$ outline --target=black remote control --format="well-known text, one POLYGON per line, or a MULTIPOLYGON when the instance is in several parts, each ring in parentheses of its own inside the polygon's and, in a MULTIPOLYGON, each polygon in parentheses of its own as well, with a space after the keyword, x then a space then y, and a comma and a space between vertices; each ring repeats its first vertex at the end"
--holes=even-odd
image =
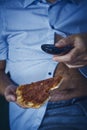
POLYGON ((47 53, 55 55, 64 54, 70 51, 73 47, 71 46, 70 45, 62 48, 55 47, 55 45, 51 44, 43 44, 42 46, 41 44, 41 49, 47 53))

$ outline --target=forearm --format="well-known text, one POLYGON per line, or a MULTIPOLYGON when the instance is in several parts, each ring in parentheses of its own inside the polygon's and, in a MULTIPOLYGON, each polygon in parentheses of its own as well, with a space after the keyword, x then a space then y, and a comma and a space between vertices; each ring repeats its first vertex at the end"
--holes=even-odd
POLYGON ((8 75, 5 74, 4 70, 0 70, 0 94, 2 94, 3 95, 6 87, 13 84, 8 75))
POLYGON ((3 95, 6 87, 9 85, 13 84, 8 75, 5 74, 5 68, 6 64, 5 60, 1 60, 3 61, 0 61, 0 94, 2 94, 3 95))

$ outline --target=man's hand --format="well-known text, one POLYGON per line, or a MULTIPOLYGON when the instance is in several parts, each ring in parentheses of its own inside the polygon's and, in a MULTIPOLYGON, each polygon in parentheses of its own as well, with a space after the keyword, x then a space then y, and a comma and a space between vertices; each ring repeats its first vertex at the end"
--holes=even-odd
POLYGON ((6 87, 4 92, 4 96, 5 98, 8 102, 12 102, 16 103, 19 107, 25 108, 27 107, 24 107, 17 103, 16 98, 17 98, 16 94, 16 90, 17 86, 13 85, 10 85, 6 87))
POLYGON ((66 38, 64 38, 58 41, 55 45, 57 47, 64 47, 68 45, 74 46, 73 47, 73 49, 66 54, 59 56, 60 55, 56 55, 53 57, 53 61, 54 60, 58 62, 62 62, 66 64, 69 68, 76 68, 81 67, 87 65, 87 34, 79 34, 77 35, 72 35, 66 38))
POLYGON ((16 100, 16 93, 15 95, 16 88, 16 84, 15 86, 13 82, 10 78, 9 75, 5 73, 5 70, 6 62, 7 61, 3 60, 1 61, 0 62, 0 94, 5 96, 5 99, 10 102, 11 101, 15 102, 16 100))
POLYGON ((9 102, 16 102, 16 86, 12 85, 10 85, 6 87, 4 93, 5 99, 9 102))

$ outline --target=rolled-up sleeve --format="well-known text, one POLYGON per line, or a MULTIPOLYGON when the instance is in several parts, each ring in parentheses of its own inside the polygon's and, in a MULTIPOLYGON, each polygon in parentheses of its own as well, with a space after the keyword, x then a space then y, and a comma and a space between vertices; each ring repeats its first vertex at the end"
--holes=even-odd
POLYGON ((4 60, 7 59, 7 43, 5 41, 4 28, 4 22, 3 24, 4 20, 3 19, 1 7, 0 8, 0 60, 4 60))

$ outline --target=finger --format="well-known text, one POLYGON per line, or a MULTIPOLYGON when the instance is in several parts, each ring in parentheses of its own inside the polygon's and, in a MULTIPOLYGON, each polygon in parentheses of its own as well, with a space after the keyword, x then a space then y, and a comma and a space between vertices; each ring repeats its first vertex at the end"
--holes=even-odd
POLYGON ((68 38, 64 38, 60 40, 56 43, 55 44, 56 47, 64 47, 69 45, 74 46, 74 40, 70 37, 66 37, 68 38))
POLYGON ((15 92, 16 88, 15 87, 11 87, 11 85, 7 87, 5 91, 4 95, 7 101, 15 101, 16 99, 16 93, 15 92))
POLYGON ((75 48, 73 49, 66 54, 64 55, 59 56, 57 55, 53 56, 53 60, 59 62, 65 62, 74 63, 74 62, 78 56, 79 54, 79 50, 75 48))
POLYGON ((77 61, 71 64, 67 63, 65 63, 68 68, 77 68, 82 67, 86 65, 87 65, 85 60, 84 62, 83 60, 81 61, 77 60, 77 61))
POLYGON ((16 101, 16 97, 13 95, 8 95, 6 96, 5 96, 7 101, 10 102, 10 101, 15 102, 16 101))
POLYGON ((83 65, 71 65, 66 63, 66 66, 69 68, 79 68, 85 66, 83 65))

